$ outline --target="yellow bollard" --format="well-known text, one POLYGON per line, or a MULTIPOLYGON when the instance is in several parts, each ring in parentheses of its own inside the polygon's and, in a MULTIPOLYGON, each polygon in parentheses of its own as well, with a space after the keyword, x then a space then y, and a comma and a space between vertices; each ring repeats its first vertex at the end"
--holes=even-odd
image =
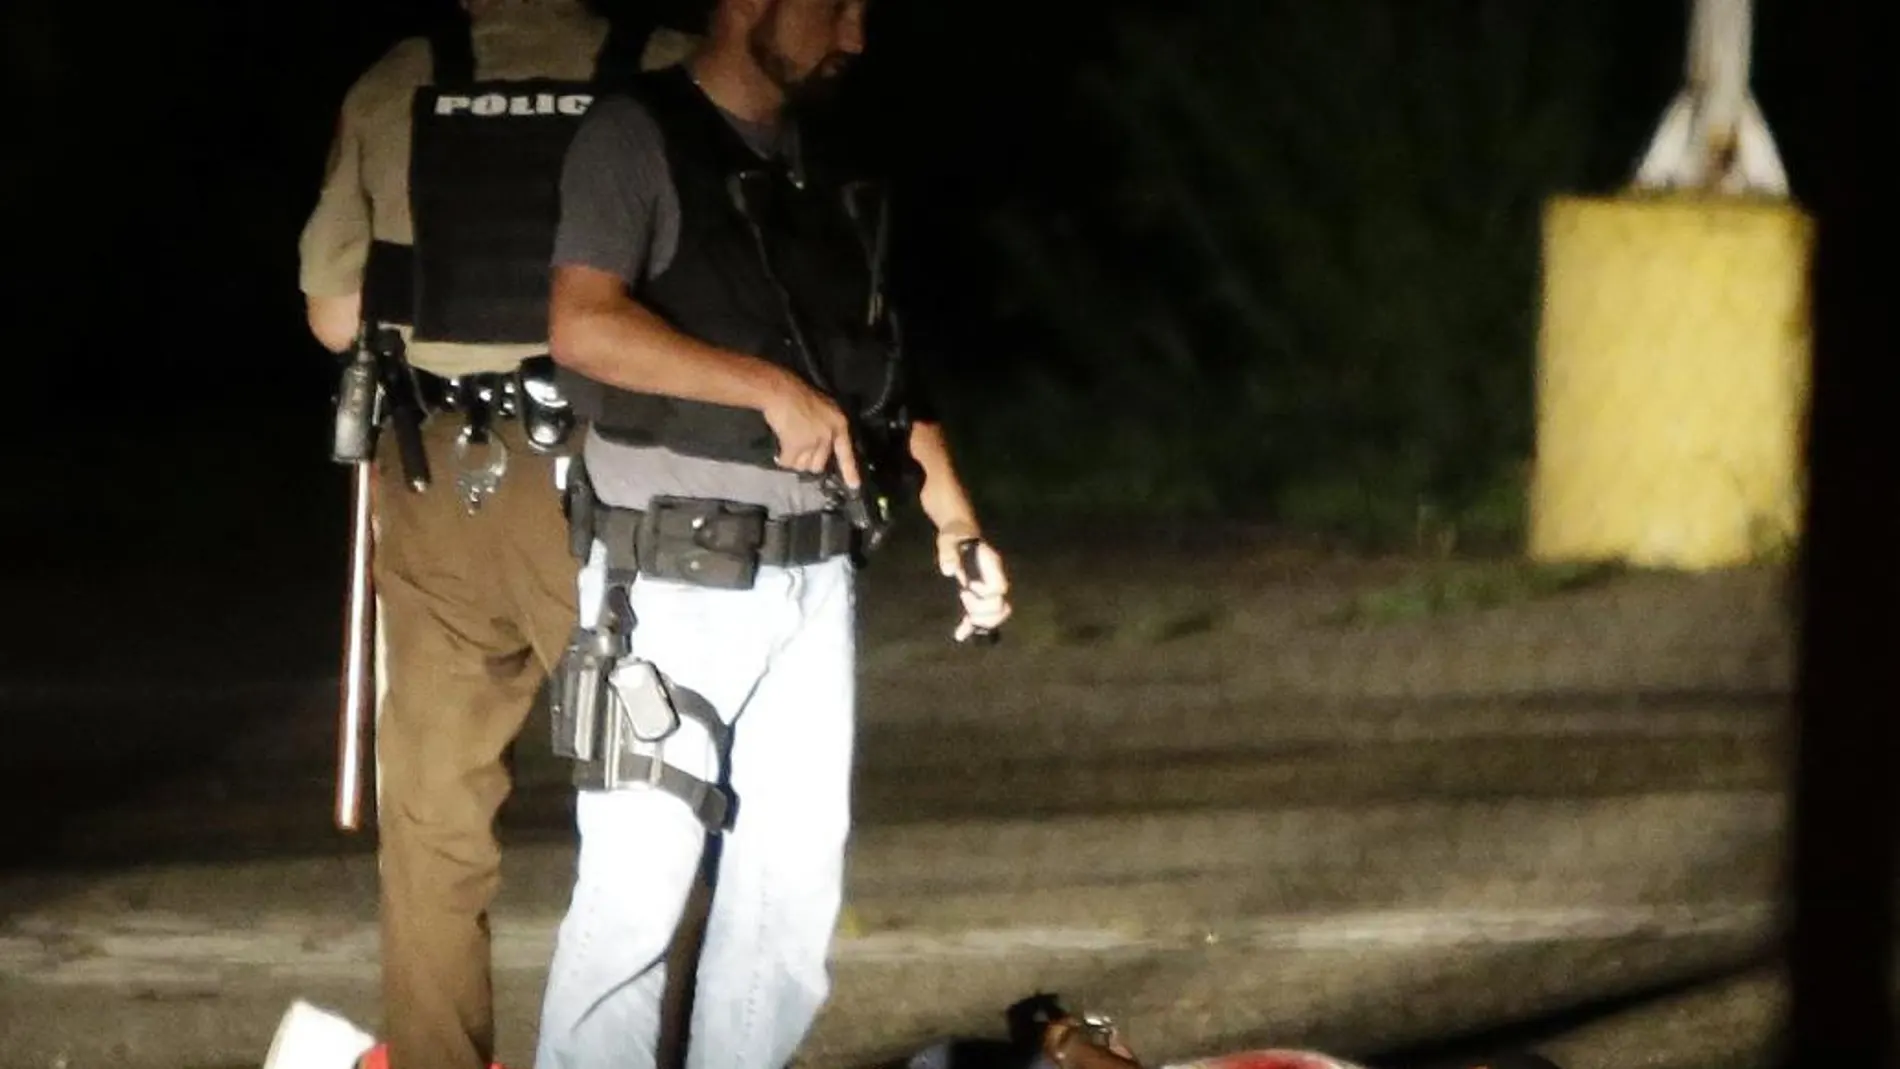
POLYGON ((1530 499, 1528 554, 1539 562, 1618 560, 1642 567, 1700 570, 1738 565, 1791 545, 1799 530, 1809 358, 1808 272, 1813 225, 1795 205, 1783 200, 1663 195, 1610 198, 1558 197, 1545 207, 1542 319, 1538 352, 1536 450, 1530 499))

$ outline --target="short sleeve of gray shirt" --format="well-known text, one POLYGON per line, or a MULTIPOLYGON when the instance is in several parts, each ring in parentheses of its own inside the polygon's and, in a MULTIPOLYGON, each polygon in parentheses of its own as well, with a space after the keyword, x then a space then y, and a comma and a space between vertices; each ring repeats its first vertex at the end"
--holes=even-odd
MULTIPOLYGON (((560 212, 551 261, 554 266, 584 266, 613 274, 631 286, 664 270, 677 251, 681 221, 678 195, 671 178, 661 129, 648 111, 636 100, 614 94, 597 100, 578 127, 567 154, 560 179, 560 212)), ((819 510, 826 503, 816 481, 788 471, 680 455, 664 448, 620 445, 589 430, 584 449, 587 470, 601 500, 616 507, 641 508, 655 495, 707 497, 761 504, 777 515, 819 510)), ((762 131, 736 127, 749 143, 757 144, 762 131)))
POLYGON ((664 269, 678 245, 680 218, 678 199, 668 170, 661 130, 646 109, 629 97, 614 95, 597 100, 580 123, 568 151, 561 176, 559 220, 552 257, 554 266, 584 266, 611 273, 631 284, 664 269))

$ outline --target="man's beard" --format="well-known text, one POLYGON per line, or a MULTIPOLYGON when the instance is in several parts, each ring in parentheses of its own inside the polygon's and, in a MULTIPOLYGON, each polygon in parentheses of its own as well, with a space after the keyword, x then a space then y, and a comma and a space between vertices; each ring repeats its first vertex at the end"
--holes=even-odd
POLYGON ((773 24, 769 13, 753 28, 748 38, 748 49, 752 58, 761 70, 784 94, 788 107, 805 108, 828 100, 835 95, 849 66, 850 56, 834 52, 810 70, 801 74, 793 68, 791 61, 775 47, 768 28, 773 24))

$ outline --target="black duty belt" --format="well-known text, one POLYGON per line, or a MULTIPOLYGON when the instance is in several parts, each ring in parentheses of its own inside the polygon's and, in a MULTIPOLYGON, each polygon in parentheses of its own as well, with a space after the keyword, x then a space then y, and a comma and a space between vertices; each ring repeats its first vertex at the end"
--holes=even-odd
POLYGON ((691 580, 691 576, 670 574, 675 570, 668 556, 683 556, 690 567, 693 554, 702 550, 707 558, 747 557, 759 566, 793 567, 813 564, 858 551, 861 535, 842 511, 807 512, 767 518, 764 507, 713 501, 658 498, 646 510, 595 506, 593 533, 605 547, 609 572, 629 577, 636 572, 691 580), (738 522, 725 522, 736 515, 738 522))
POLYGON ((418 395, 425 409, 431 412, 481 413, 498 418, 513 418, 519 411, 519 385, 515 373, 480 373, 448 377, 441 376, 416 368, 414 372, 418 395))
POLYGON ((475 373, 446 378, 411 366, 418 402, 429 413, 456 413, 466 418, 472 439, 485 440, 488 428, 499 419, 520 419, 531 447, 544 452, 558 450, 565 442, 575 422, 570 406, 558 388, 552 360, 546 356, 525 358, 514 372, 475 373))

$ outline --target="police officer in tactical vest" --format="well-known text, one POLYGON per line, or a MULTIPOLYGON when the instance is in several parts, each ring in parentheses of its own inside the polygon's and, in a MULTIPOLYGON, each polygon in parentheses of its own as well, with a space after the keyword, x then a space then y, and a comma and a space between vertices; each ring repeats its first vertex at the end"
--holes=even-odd
POLYGON ((400 1069, 487 1069, 495 1054, 487 913, 500 879, 494 818, 511 785, 503 759, 568 639, 575 614, 575 573, 556 479, 573 429, 546 355, 548 272, 561 156, 600 85, 677 57, 682 38, 661 32, 643 44, 571 0, 462 0, 466 19, 395 45, 348 89, 316 206, 300 238, 301 280, 311 329, 320 342, 375 378, 369 409, 340 413, 337 460, 373 459, 374 583, 383 643, 382 695, 376 726, 384 1038, 368 1062, 400 1069))
POLYGON ((569 516, 580 557, 579 626, 556 683, 557 749, 576 761, 581 848, 576 885, 550 970, 536 1064, 540 1069, 651 1066, 667 945, 703 855, 711 852, 715 885, 697 976, 687 1065, 715 1069, 783 1069, 802 1042, 828 992, 827 954, 841 908, 854 732, 855 580, 910 494, 936 529, 934 563, 959 584, 962 613, 950 633, 960 641, 995 634, 1010 614, 1007 577, 957 476, 938 417, 905 361, 899 320, 883 289, 887 215, 879 188, 840 172, 810 144, 797 119, 863 47, 864 0, 718 0, 705 42, 685 64, 649 73, 595 103, 574 137, 563 169, 550 310, 551 347, 586 433, 570 486, 569 516))

